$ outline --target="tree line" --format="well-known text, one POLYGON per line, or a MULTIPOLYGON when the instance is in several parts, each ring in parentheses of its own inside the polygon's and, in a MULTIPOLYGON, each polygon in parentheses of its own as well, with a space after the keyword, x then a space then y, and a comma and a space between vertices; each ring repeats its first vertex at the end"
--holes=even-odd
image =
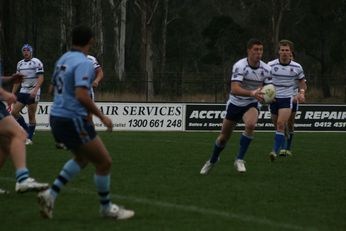
POLYGON ((297 59, 303 66, 309 78, 313 79, 326 98, 331 95, 330 82, 342 80, 345 85, 346 61, 346 22, 345 18, 346 0, 323 1, 325 0, 201 0, 197 1, 187 0, 180 1, 174 0, 64 0, 57 1, 49 0, 0 0, 0 56, 5 72, 10 73, 15 71, 17 62, 21 59, 20 49, 24 43, 30 43, 34 48, 34 55, 43 61, 48 80, 56 59, 71 46, 71 31, 74 25, 83 23, 92 27, 95 34, 95 43, 92 53, 103 66, 106 78, 119 82, 130 80, 146 80, 149 97, 154 95, 160 90, 154 83, 158 81, 164 82, 169 77, 169 73, 175 73, 175 81, 180 82, 190 79, 210 78, 214 76, 222 76, 221 80, 226 80, 234 62, 246 55, 246 43, 249 38, 254 37, 261 39, 265 46, 264 62, 276 58, 278 41, 283 38, 292 40, 295 44, 295 51, 297 59))

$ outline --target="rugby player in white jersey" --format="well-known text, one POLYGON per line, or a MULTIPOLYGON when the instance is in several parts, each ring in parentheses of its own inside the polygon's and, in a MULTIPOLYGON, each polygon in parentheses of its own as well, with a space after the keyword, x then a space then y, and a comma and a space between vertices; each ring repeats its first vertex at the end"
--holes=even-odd
POLYGON ((93 64, 93 66, 95 70, 95 78, 92 84, 91 92, 91 96, 94 101, 95 101, 95 94, 94 90, 99 86, 99 84, 103 78, 104 77, 103 70, 101 66, 98 62, 96 58, 94 56, 90 55, 87 56, 87 57, 93 64))
MULTIPOLYGON (((292 156, 292 151, 291 151, 294 134, 294 130, 295 118, 296 114, 299 109, 299 104, 297 100, 299 89, 299 85, 297 80, 296 80, 294 97, 293 98, 292 108, 292 112, 287 124, 285 132, 285 142, 282 147, 280 151, 279 156, 283 156, 284 157, 288 156, 292 156)), ((295 54, 294 56, 294 51, 292 51, 291 60, 295 61, 294 60, 295 54)))
POLYGON ((220 153, 224 148, 238 122, 243 121, 245 125, 245 130, 242 134, 240 140, 240 146, 234 164, 235 167, 238 172, 246 172, 244 157, 247 150, 254 136, 254 130, 259 115, 258 102, 263 102, 263 95, 260 91, 263 85, 271 83, 270 71, 270 67, 261 60, 263 52, 263 45, 261 41, 256 39, 250 39, 247 45, 247 57, 240 60, 234 64, 231 76, 231 92, 226 107, 227 113, 223 121, 223 125, 220 133, 215 142, 212 154, 209 160, 205 163, 200 172, 203 175, 207 174, 213 167, 219 159, 220 153))
POLYGON ((12 114, 20 125, 27 131, 28 136, 25 144, 32 144, 32 141, 35 130, 36 124, 36 113, 37 107, 40 97, 40 89, 44 81, 44 71, 42 62, 38 59, 33 56, 33 48, 29 44, 25 44, 21 49, 24 59, 18 62, 17 67, 17 72, 24 75, 23 81, 19 84, 14 84, 12 91, 13 94, 17 93, 17 98, 17 102, 13 106, 12 110, 12 114), (26 105, 28 109, 29 125, 27 125, 23 116, 19 113, 26 105), (17 92, 19 87, 20 87, 18 94, 17 92))
MULTIPOLYGON (((37 191, 45 189, 49 186, 47 183, 40 183, 29 177, 29 171, 26 165, 26 151, 25 147, 26 133, 21 127, 7 111, 3 101, 9 104, 16 103, 16 97, 13 93, 8 92, 2 88, 2 82, 19 81, 24 77, 18 73, 8 77, 4 77, 0 76, 0 145, 0 168, 2 167, 8 157, 10 156, 14 166, 16 170, 16 180, 15 191, 18 192, 37 191)), ((0 194, 5 194, 9 193, 9 190, 0 189, 0 194)))
POLYGON ((292 42, 288 40, 281 40, 279 43, 279 58, 268 63, 271 68, 271 74, 273 83, 276 88, 276 96, 275 101, 270 106, 273 122, 276 130, 275 133, 273 150, 269 153, 270 160, 274 161, 282 148, 284 147, 285 139, 285 128, 287 125, 292 112, 292 104, 295 98, 298 103, 305 103, 305 92, 307 87, 306 85, 304 72, 302 66, 298 63, 292 60, 291 59, 294 48, 292 42), (298 80, 298 87, 299 91, 297 95, 295 94, 296 82, 298 80))

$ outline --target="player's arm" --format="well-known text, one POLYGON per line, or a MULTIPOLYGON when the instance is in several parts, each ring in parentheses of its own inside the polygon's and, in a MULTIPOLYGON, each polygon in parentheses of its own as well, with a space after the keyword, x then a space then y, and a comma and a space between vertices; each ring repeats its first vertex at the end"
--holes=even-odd
POLYGON ((307 88, 306 82, 305 79, 300 79, 298 83, 299 89, 298 96, 297 98, 299 103, 304 103, 305 101, 305 95, 307 88))
POLYGON ((20 83, 14 83, 12 87, 12 93, 15 94, 16 94, 18 90, 20 87, 20 83))
POLYGON ((2 82, 6 84, 7 83, 11 82, 16 83, 20 83, 22 80, 24 76, 23 74, 19 73, 15 73, 10 76, 2 76, 2 82))
POLYGON ((38 91, 41 87, 44 81, 44 77, 43 74, 39 74, 38 77, 38 81, 34 89, 31 93, 31 97, 35 97, 36 96, 38 91))
POLYGON ((104 75, 102 67, 101 66, 95 70, 95 75, 96 75, 95 79, 92 84, 92 86, 93 88, 97 88, 100 82, 104 77, 104 75))
POLYGON ((248 90, 241 87, 241 83, 236 81, 232 81, 231 84, 231 93, 234 95, 242 96, 255 97, 258 101, 262 102, 264 100, 263 97, 263 93, 259 90, 262 88, 258 88, 254 90, 248 90))
POLYGON ((75 92, 76 98, 87 110, 89 112, 98 117, 103 123, 107 128, 110 132, 112 130, 113 126, 112 121, 100 111, 90 97, 88 89, 85 87, 76 87, 75 92))
POLYGON ((8 104, 12 104, 16 102, 16 96, 13 94, 9 92, 8 92, 1 87, 0 88, 0 93, 1 99, 8 103, 8 104))

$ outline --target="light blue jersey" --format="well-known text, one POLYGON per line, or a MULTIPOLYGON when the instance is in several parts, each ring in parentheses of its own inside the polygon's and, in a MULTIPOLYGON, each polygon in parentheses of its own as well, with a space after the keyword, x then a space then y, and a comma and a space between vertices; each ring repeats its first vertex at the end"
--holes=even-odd
POLYGON ((76 50, 72 50, 67 52, 57 61, 52 79, 52 83, 54 87, 54 100, 51 111, 51 115, 55 116, 68 118, 85 117, 88 113, 85 107, 76 99, 75 94, 75 87, 84 87, 88 89, 90 95, 91 84, 93 81, 95 75, 95 71, 93 65, 84 53, 76 50))

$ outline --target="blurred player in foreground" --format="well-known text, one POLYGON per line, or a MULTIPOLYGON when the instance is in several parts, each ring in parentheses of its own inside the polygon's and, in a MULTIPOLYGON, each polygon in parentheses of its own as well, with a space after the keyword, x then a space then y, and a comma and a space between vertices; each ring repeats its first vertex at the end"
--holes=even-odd
POLYGON ((110 170, 112 162, 111 158, 101 139, 97 135, 93 125, 92 120, 88 119, 88 114, 90 113, 98 117, 110 132, 113 126, 111 119, 105 116, 96 106, 90 96, 91 85, 94 79, 95 71, 93 65, 87 58, 88 52, 93 43, 93 34, 90 28, 85 26, 76 26, 72 32, 72 49, 59 58, 56 64, 52 80, 54 88, 54 101, 51 109, 50 118, 50 123, 53 135, 57 143, 63 143, 74 154, 73 158, 66 162, 51 188, 38 194, 41 215, 45 218, 52 218, 53 214, 54 203, 62 188, 85 167, 90 162, 95 166, 96 170, 94 179, 100 202, 100 216, 116 219, 127 219, 134 216, 134 211, 123 208, 111 203, 110 194, 110 170))
POLYGON ((240 147, 234 163, 236 170, 241 173, 246 172, 244 157, 250 144, 253 139, 255 126, 257 122, 259 111, 258 101, 263 102, 263 94, 260 90, 263 85, 271 83, 270 76, 270 67, 261 60, 263 52, 263 45, 261 41, 256 39, 250 39, 247 45, 247 57, 240 60, 234 64, 231 77, 231 92, 226 107, 227 114, 223 121, 223 123, 221 131, 215 142, 212 154, 209 160, 205 163, 200 172, 200 174, 204 175, 208 173, 219 159, 219 155, 224 148, 238 122, 243 120, 245 124, 245 130, 241 136, 240 141, 240 147))
MULTIPOLYGON (((13 93, 8 92, 2 88, 2 82, 10 82, 12 81, 17 82, 22 80, 23 75, 17 73, 12 76, 8 77, 4 77, 0 76, 0 145, 0 168, 2 167, 8 157, 10 156, 12 160, 14 166, 16 170, 16 180, 15 191, 21 193, 29 191, 37 191, 42 190, 48 188, 48 184, 36 182, 34 179, 29 177, 29 171, 26 165, 26 152, 25 143, 27 135, 23 129, 8 112, 5 105, 2 101, 4 101, 8 104, 16 103, 16 97, 13 93)), ((6 194, 10 192, 0 188, 0 194, 6 194)))
POLYGON ((298 103, 305 103, 305 92, 307 87, 306 85, 304 72, 302 66, 298 63, 292 60, 292 51, 294 50, 293 43, 288 40, 281 40, 279 43, 279 58, 269 62, 269 66, 271 66, 271 72, 273 84, 276 88, 276 101, 271 104, 270 107, 273 122, 276 130, 274 138, 274 145, 272 150, 269 155, 271 161, 274 161, 282 148, 284 148, 285 138, 285 129, 291 116, 293 99, 296 99, 298 103), (295 97, 296 82, 298 81, 299 92, 295 97))
POLYGON ((12 114, 20 125, 27 131, 28 135, 26 142, 26 144, 32 144, 32 141, 36 126, 36 112, 39 100, 40 100, 40 89, 44 81, 43 71, 43 65, 41 61, 33 56, 33 48, 29 44, 25 44, 21 49, 24 59, 18 62, 17 67, 17 72, 24 75, 23 81, 20 83, 14 84, 12 91, 12 93, 16 94, 20 86, 20 90, 17 96, 17 102, 13 106, 12 110, 12 114), (23 117, 20 112, 26 105, 28 109, 29 123, 29 127, 26 123, 23 117))

